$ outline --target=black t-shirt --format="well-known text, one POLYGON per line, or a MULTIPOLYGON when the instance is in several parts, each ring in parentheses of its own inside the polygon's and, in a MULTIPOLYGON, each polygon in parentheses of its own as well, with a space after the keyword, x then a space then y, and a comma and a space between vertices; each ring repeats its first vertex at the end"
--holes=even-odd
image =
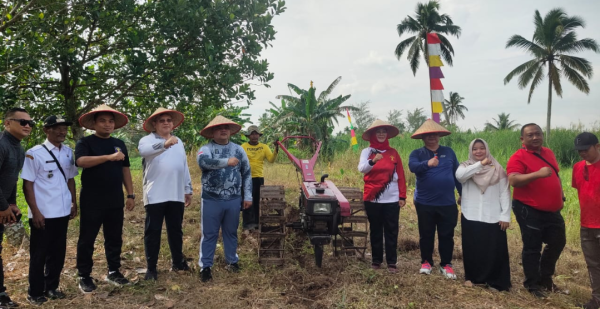
POLYGON ((111 137, 106 139, 94 135, 81 138, 76 144, 75 153, 76 160, 85 156, 96 156, 109 155, 119 151, 123 152, 125 156, 124 161, 108 161, 93 167, 83 169, 81 179, 80 206, 83 208, 89 207, 96 208, 113 208, 124 207, 123 180, 123 167, 129 167, 130 165, 127 149, 124 142, 116 138, 111 137))

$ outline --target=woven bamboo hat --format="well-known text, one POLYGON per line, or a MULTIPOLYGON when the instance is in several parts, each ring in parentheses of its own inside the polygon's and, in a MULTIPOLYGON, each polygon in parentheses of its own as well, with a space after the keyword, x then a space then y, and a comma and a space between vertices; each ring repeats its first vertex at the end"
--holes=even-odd
POLYGON ((422 139, 425 134, 437 133, 440 137, 449 135, 452 133, 451 132, 439 124, 434 121, 430 119, 428 119, 419 127, 411 137, 413 139, 422 139))
POLYGON ((238 124, 229 119, 222 116, 218 115, 210 122, 209 123, 200 133, 202 136, 208 139, 212 139, 213 137, 213 128, 220 125, 225 125, 225 124, 229 125, 231 131, 231 135, 238 133, 241 129, 241 126, 238 124))
POLYGON ((170 110, 162 107, 159 107, 151 116, 146 119, 143 125, 144 130, 148 132, 153 132, 156 130, 154 126, 154 120, 159 116, 164 114, 168 114, 172 117, 173 125, 173 130, 179 126, 183 123, 184 119, 184 115, 180 112, 174 110, 170 110))
POLYGON ((87 113, 82 115, 78 120, 80 125, 85 128, 90 130, 94 130, 94 114, 98 113, 103 112, 113 113, 114 117, 115 125, 115 129, 118 129, 124 126, 128 123, 128 117, 124 114, 104 104, 102 104, 91 111, 87 113))
POLYGON ((378 119, 376 119, 370 126, 362 135, 362 139, 366 141, 370 141, 370 137, 372 133, 376 131, 377 128, 379 128, 383 127, 387 129, 387 138, 389 139, 394 137, 398 135, 399 133, 399 129, 385 121, 378 119))

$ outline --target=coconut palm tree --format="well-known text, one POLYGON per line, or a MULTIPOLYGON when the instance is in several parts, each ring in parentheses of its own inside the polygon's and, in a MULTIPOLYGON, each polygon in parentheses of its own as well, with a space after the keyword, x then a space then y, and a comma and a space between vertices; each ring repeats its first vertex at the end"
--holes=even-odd
POLYGON ((485 130, 488 131, 516 130, 520 125, 521 124, 516 123, 512 120, 509 120, 509 118, 510 114, 502 113, 498 114, 498 118, 499 119, 493 118, 492 119, 495 124, 488 122, 485 123, 485 130))
POLYGON ((426 38, 428 33, 436 33, 440 39, 441 43, 440 45, 443 58, 448 65, 453 66, 453 61, 454 49, 445 35, 452 35, 458 38, 461 33, 461 28, 453 23, 452 19, 448 15, 439 13, 440 5, 439 1, 432 0, 426 3, 418 3, 416 9, 416 14, 414 17, 408 16, 397 26, 397 32, 400 37, 405 33, 416 34, 402 41, 397 45, 395 52, 396 57, 400 59, 404 51, 408 49, 408 59, 412 71, 415 76, 420 63, 421 53, 428 65, 428 55, 426 38))
POLYGON ((454 92, 450 92, 450 97, 449 95, 450 100, 446 99, 444 105, 444 114, 447 119, 448 123, 452 125, 456 125, 458 118, 464 119, 465 117, 464 112, 469 110, 465 105, 461 104, 465 97, 461 97, 458 93, 454 92))
POLYGON ((546 76, 548 76, 548 93, 546 135, 548 140, 550 133, 552 98, 552 87, 558 96, 562 97, 563 90, 561 80, 564 77, 579 90, 588 94, 590 89, 585 77, 591 78, 593 74, 593 68, 590 62, 583 58, 575 57, 568 54, 589 50, 598 52, 600 48, 594 39, 587 38, 579 40, 575 32, 575 28, 586 27, 583 19, 577 16, 569 16, 561 9, 553 9, 546 14, 543 19, 538 10, 535 11, 534 18, 535 30, 531 41, 519 35, 514 35, 507 40, 506 48, 515 47, 523 49, 534 58, 518 66, 505 77, 504 84, 509 83, 513 77, 519 75, 518 85, 521 90, 529 85, 528 103, 530 103, 533 92, 546 76), (543 73, 547 69, 547 75, 543 73))

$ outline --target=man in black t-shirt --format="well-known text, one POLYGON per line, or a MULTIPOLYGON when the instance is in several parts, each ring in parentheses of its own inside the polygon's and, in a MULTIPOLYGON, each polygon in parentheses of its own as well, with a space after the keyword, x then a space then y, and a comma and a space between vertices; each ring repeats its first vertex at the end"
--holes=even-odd
POLYGON ((93 261, 94 244, 101 226, 103 227, 105 251, 108 265, 108 274, 105 281, 120 286, 130 283, 119 271, 122 242, 122 234, 124 215, 123 210, 124 206, 123 184, 127 192, 126 208, 131 211, 134 207, 134 196, 128 153, 124 142, 110 136, 113 131, 124 126, 129 121, 125 115, 105 105, 102 105, 82 116, 79 120, 81 126, 91 130, 95 130, 95 134, 83 138, 78 141, 75 149, 76 165, 83 168, 81 179, 80 204, 80 234, 77 246, 77 267, 79 275, 79 286, 83 293, 89 293, 95 290, 96 286, 91 276, 93 261))

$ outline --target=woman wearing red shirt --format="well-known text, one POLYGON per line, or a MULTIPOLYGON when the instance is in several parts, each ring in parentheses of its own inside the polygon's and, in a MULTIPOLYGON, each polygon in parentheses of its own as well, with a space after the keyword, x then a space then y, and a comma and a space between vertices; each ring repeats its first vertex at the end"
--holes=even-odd
POLYGON ((397 151, 389 145, 389 139, 399 135, 399 129, 377 118, 362 135, 363 140, 370 142, 370 146, 362 151, 358 168, 360 172, 364 174, 364 198, 365 208, 370 225, 370 238, 372 250, 372 269, 379 269, 383 261, 383 246, 385 237, 385 252, 388 271, 396 274, 397 244, 399 225, 399 209, 405 205, 406 195, 406 184, 402 161, 397 151))

